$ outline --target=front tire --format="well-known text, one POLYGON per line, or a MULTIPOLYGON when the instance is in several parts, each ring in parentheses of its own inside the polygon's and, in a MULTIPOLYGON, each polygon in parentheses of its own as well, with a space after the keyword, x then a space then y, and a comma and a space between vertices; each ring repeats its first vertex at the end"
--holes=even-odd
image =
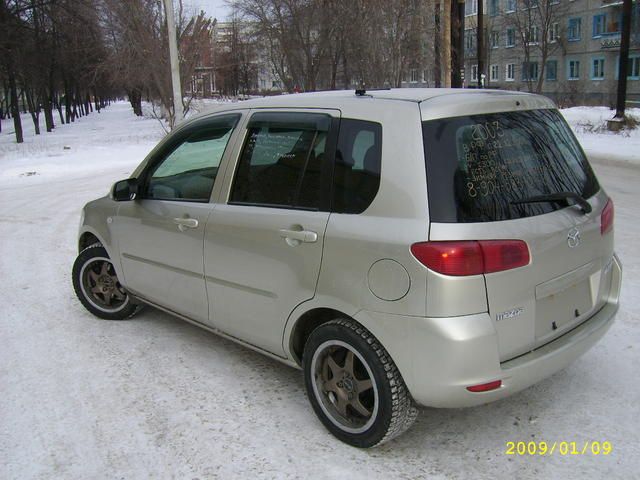
POLYGON ((379 445, 401 434, 411 426, 417 416, 417 409, 395 364, 384 348, 370 332, 353 320, 339 319, 320 325, 311 333, 304 348, 303 365, 306 391, 315 412, 327 429, 340 440, 355 447, 367 448, 379 445))
POLYGON ((117 277, 115 269, 104 247, 100 244, 94 244, 81 251, 74 263, 72 272, 73 286, 78 298, 86 309, 94 315, 100 318, 110 320, 122 320, 130 318, 140 309, 140 305, 133 303, 128 293, 124 290, 117 277))

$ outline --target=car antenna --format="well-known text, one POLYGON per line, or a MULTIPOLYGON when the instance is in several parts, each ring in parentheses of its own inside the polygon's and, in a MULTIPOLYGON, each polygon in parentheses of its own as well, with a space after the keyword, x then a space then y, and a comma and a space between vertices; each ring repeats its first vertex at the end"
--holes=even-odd
MULTIPOLYGON (((355 92, 356 96, 363 96, 367 95, 367 89, 366 91, 364 82, 361 82, 358 88, 356 88, 355 92)), ((383 88, 369 89, 368 92, 378 91, 391 90, 391 88, 390 87, 387 87, 383 88)))

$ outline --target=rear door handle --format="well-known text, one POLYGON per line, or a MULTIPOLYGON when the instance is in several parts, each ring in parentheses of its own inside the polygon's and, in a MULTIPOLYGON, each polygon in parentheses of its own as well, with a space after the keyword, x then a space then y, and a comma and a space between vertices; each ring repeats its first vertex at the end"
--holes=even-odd
POLYGON ((173 221, 178 227, 178 229, 182 232, 184 232, 187 228, 194 229, 198 227, 199 223, 197 219, 191 218, 174 218, 173 221))
MULTIPOLYGON (((318 236, 316 232, 303 230, 301 231, 284 229, 280 229, 279 233, 281 237, 285 238, 285 240, 291 240, 299 242, 309 243, 313 243, 317 242, 318 236)), ((290 241, 286 242, 291 245, 290 241)))

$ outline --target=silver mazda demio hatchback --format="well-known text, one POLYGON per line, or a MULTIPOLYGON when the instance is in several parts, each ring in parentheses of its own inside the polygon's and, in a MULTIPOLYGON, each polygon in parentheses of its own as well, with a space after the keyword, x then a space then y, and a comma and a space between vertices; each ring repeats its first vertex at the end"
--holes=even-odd
POLYGON ((344 91, 280 96, 226 105, 184 123, 159 143, 128 179, 115 183, 110 195, 85 205, 72 279, 79 299, 90 312, 104 319, 127 319, 147 303, 303 370, 308 399, 320 420, 340 440, 362 448, 380 444, 404 432, 418 415, 416 406, 459 407, 482 404, 511 395, 560 370, 593 346, 613 324, 621 285, 621 265, 614 253, 613 203, 600 186, 578 142, 552 102, 543 96, 488 90, 402 89, 381 91, 344 91))

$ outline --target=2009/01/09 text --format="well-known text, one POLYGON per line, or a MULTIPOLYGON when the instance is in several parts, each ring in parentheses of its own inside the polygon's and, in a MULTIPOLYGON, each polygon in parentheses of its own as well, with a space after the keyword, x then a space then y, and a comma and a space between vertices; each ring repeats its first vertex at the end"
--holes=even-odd
POLYGON ((505 455, 530 456, 561 455, 561 456, 580 455, 610 455, 614 449, 610 441, 589 441, 579 442, 573 441, 569 442, 565 441, 558 442, 534 441, 506 441, 505 455))

